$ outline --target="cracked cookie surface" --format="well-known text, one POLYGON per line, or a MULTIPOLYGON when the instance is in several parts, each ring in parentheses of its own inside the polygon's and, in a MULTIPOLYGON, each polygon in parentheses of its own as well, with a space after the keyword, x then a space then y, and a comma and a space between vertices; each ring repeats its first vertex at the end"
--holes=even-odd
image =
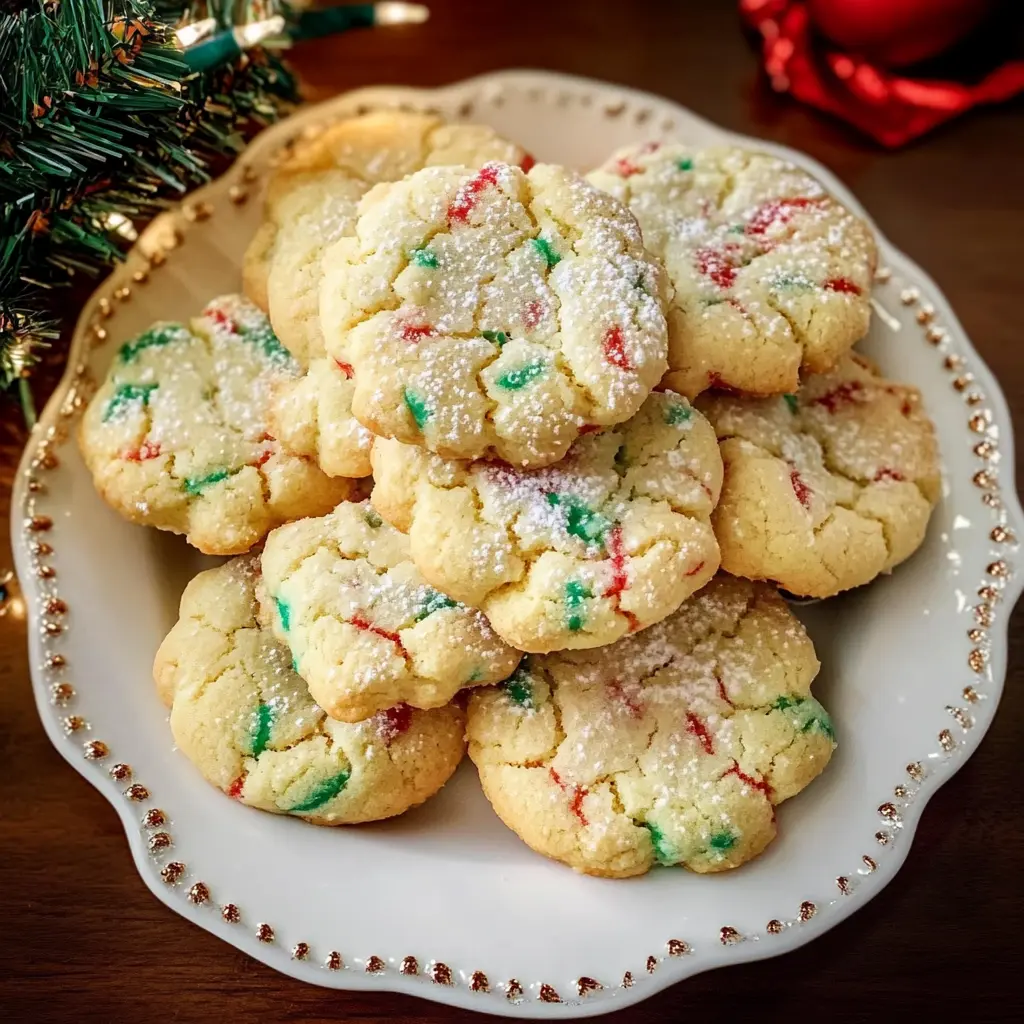
POLYGON ((392 440, 376 439, 371 455, 375 479, 373 498, 379 513, 409 535, 412 558, 426 579, 442 591, 484 611, 498 634, 520 650, 536 652, 601 646, 662 619, 715 574, 720 554, 709 521, 721 488, 722 465, 713 430, 684 398, 670 393, 652 393, 635 416, 623 425, 579 438, 560 464, 535 470, 522 470, 497 462, 445 460, 422 449, 392 440))
POLYGON ((811 174, 774 156, 738 148, 696 149, 678 144, 649 143, 620 150, 587 178, 627 204, 639 220, 647 247, 664 261, 676 292, 669 310, 669 370, 664 383, 691 398, 713 385, 761 395, 796 391, 799 372, 824 372, 867 332, 870 314, 869 296, 877 249, 869 226, 834 199, 811 174))
POLYGON ((185 535, 190 544, 208 554, 236 554, 246 551, 274 527, 293 518, 323 513, 354 492, 351 481, 329 479, 312 460, 288 453, 268 430, 268 401, 274 386, 297 377, 300 369, 277 340, 266 317, 245 298, 229 295, 213 300, 190 325, 161 322, 120 347, 106 377, 83 416, 79 437, 81 450, 99 492, 109 504, 132 521, 185 535))
POLYGON ((759 399, 707 394, 696 403, 716 429, 725 466, 722 495, 713 517, 724 569, 738 576, 772 580, 794 594, 823 598, 865 583, 909 557, 922 543, 931 512, 940 495, 940 463, 933 425, 923 411, 918 389, 886 381, 864 358, 851 353, 829 373, 807 376, 798 394, 759 399))
POLYGON ((353 413, 372 432, 426 448, 449 458, 497 457, 515 465, 536 467, 558 461, 586 425, 612 425, 631 417, 664 373, 668 335, 663 312, 670 288, 662 266, 644 251, 636 221, 625 207, 572 172, 553 165, 535 165, 528 174, 508 164, 488 163, 478 172, 452 167, 425 168, 399 183, 377 187, 362 199, 356 233, 337 242, 324 254, 320 314, 328 353, 354 368, 353 413))
POLYGON ((288 452, 314 460, 326 474, 333 477, 363 478, 371 475, 370 450, 374 436, 354 418, 350 409, 354 390, 353 371, 349 364, 324 357, 313 360, 302 377, 282 381, 275 387, 270 404, 270 430, 288 452))
POLYGON ((456 705, 423 712, 401 704, 357 725, 332 721, 314 702, 303 680, 291 668, 289 651, 258 623, 255 587, 259 574, 258 557, 251 554, 199 574, 183 591, 179 619, 162 644, 155 659, 154 674, 160 696, 170 708, 170 726, 177 746, 211 783, 244 804, 270 812, 296 815, 316 824, 335 825, 375 820, 397 815, 435 794, 453 773, 464 753, 464 713, 456 705))
POLYGON ((467 724, 470 755, 479 771, 484 791, 499 817, 533 849, 586 873, 617 878, 641 874, 656 864, 679 865, 701 873, 732 869, 758 855, 776 835, 775 806, 801 791, 825 768, 834 747, 833 723, 809 690, 819 666, 809 637, 773 587, 720 575, 666 620, 601 650, 529 657, 503 686, 471 694, 467 724))
POLYGON ((410 559, 408 539, 382 520, 370 503, 345 502, 327 516, 299 521, 274 531, 268 538, 262 556, 263 585, 259 595, 265 621, 270 621, 275 635, 288 646, 313 698, 330 716, 353 723, 401 702, 424 709, 446 705, 462 688, 499 682, 513 672, 522 656, 500 640, 479 611, 469 609, 429 586, 410 559))
POLYGON ((518 145, 503 139, 486 125, 446 124, 434 115, 399 111, 378 111, 337 122, 312 138, 299 140, 274 172, 268 184, 264 221, 246 252, 242 276, 246 293, 267 312, 282 342, 304 364, 325 354, 318 313, 321 256, 326 247, 355 229, 358 201, 376 183, 397 181, 425 166, 455 164, 475 168, 492 159, 527 166, 533 161, 518 145))

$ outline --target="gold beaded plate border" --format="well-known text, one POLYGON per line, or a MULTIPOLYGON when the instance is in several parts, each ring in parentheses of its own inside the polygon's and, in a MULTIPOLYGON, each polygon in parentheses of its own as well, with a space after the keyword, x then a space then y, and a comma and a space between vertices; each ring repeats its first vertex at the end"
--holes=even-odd
POLYGON ((584 1017, 628 1005, 701 970, 785 953, 821 934, 878 893, 901 866, 926 801, 975 749, 994 714, 1006 671, 1006 622, 1022 583, 1014 563, 1023 519, 1013 485, 1012 429, 1003 395, 932 280, 883 238, 873 329, 862 346, 892 377, 918 384, 938 428, 945 468, 945 492, 921 552, 891 576, 850 595, 797 610, 813 633, 824 668, 815 689, 835 717, 841 747, 823 778, 779 810, 780 837, 760 859, 727 876, 701 877, 662 868, 628 883, 585 878, 532 854, 491 814, 467 765, 434 801, 394 821, 356 829, 322 829, 244 808, 211 788, 175 750, 150 680, 151 655, 172 623, 184 581, 208 563, 177 538, 125 524, 98 500, 69 434, 118 343, 159 317, 181 317, 221 291, 238 290, 241 254, 259 219, 260 191, 275 156, 289 140, 341 116, 383 106, 438 110, 452 119, 485 121, 543 158, 587 168, 627 141, 676 138, 697 144, 736 141, 762 146, 808 167, 855 209, 856 199, 830 172, 791 150, 737 138, 662 98, 550 72, 495 73, 435 91, 370 87, 308 109, 260 136, 225 176, 154 222, 140 237, 127 262, 98 288, 78 322, 66 375, 31 437, 17 477, 12 508, 13 548, 29 611, 32 678, 42 721, 56 748, 117 808, 143 881, 172 909, 267 964, 304 981, 337 988, 395 990, 493 1013, 527 1017, 584 1017))

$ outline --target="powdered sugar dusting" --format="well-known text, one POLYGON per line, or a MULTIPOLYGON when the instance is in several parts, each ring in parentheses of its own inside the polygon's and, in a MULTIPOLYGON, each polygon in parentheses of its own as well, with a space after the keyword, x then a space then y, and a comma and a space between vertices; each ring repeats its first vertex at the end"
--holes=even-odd
POLYGON ((516 166, 494 162, 474 174, 465 169, 432 167, 370 194, 362 205, 356 240, 335 247, 326 258, 322 313, 332 354, 353 364, 356 382, 355 415, 379 433, 456 457, 497 456, 515 464, 542 465, 559 459, 583 425, 616 423, 632 414, 663 372, 667 340, 663 311, 667 282, 659 265, 646 257, 635 221, 623 207, 565 169, 537 164, 527 176, 516 166))

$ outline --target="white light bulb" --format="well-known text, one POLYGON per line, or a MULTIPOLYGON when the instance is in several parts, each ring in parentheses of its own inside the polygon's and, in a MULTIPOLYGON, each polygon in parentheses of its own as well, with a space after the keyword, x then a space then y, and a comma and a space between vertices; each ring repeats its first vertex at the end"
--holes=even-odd
POLYGON ((429 10, 425 5, 405 2, 401 0, 385 0, 385 2, 376 3, 374 7, 374 22, 379 25, 402 24, 419 24, 425 22, 429 17, 429 10))

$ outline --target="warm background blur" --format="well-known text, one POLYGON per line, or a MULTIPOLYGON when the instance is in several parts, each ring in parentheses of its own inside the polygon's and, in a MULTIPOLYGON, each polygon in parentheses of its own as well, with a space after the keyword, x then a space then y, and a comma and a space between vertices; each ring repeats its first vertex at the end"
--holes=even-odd
MULTIPOLYGON (((801 149, 833 169, 856 193, 884 233, 934 277, 1003 387, 1018 424, 1024 421, 1024 361, 1020 306, 1024 274, 1024 98, 975 111, 892 153, 842 125, 771 91, 760 69, 759 50, 742 31, 733 0, 432 0, 432 19, 424 26, 357 32, 302 45, 290 54, 310 101, 355 87, 380 83, 431 86, 505 67, 547 68, 608 80, 670 97, 723 126, 801 149)), ((334 993, 285 978, 198 929, 158 903, 136 875, 115 811, 65 764, 44 736, 30 693, 23 621, 0 618, 0 854, 5 879, 0 902, 0 1008, 11 1021, 265 1020, 294 1022, 327 1019, 471 1020, 469 1014, 409 998, 380 994, 334 993)), ((1016 1019, 1018 954, 1024 921, 1024 802, 1019 781, 1020 724, 1024 706, 1024 613, 1011 621, 1010 673, 1000 714, 980 750, 928 806, 904 869, 880 897, 815 943, 786 957, 699 976, 607 1021, 660 1021, 677 1014, 782 1020, 806 1014, 853 1020, 897 1017, 982 1020, 1016 1019)), ((14 467, 25 434, 13 405, 0 409, 0 580, 10 559, 6 513, 14 467)), ((60 370, 56 353, 34 384, 40 407, 60 370)), ((70 311, 85 295, 65 295, 70 311)))

